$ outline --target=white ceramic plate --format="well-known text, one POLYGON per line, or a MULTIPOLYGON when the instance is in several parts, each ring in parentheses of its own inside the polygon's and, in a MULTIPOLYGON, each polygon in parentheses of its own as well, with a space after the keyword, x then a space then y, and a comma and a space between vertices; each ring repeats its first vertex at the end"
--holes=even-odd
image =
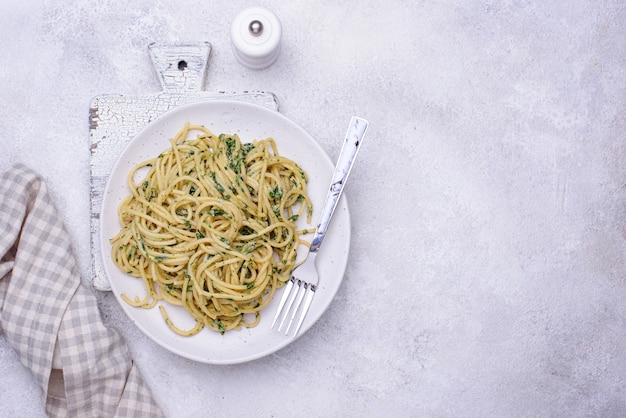
MULTIPOLYGON (((295 339, 269 329, 283 290, 278 291, 273 300, 261 313, 261 321, 256 328, 229 331, 223 335, 207 329, 192 337, 183 337, 176 334, 166 325, 157 307, 148 310, 130 306, 120 298, 120 294, 145 296, 144 283, 120 271, 111 258, 109 241, 120 229, 117 213, 118 203, 129 194, 127 175, 134 165, 157 155, 170 146, 168 141, 187 122, 204 125, 216 135, 221 133, 238 134, 243 143, 270 137, 275 138, 280 154, 297 162, 309 175, 309 193, 314 206, 312 227, 316 225, 331 179, 334 164, 316 141, 300 127, 280 113, 253 104, 231 101, 212 101, 186 105, 173 109, 151 123, 130 142, 120 156, 111 173, 104 193, 100 224, 100 237, 104 267, 115 295, 123 310, 142 331, 161 346, 179 355, 200 362, 215 364, 231 364, 249 361, 271 354, 291 343, 295 339)), ((303 335, 321 316, 331 303, 342 281, 348 258, 350 238, 350 219, 346 199, 342 196, 317 258, 320 279, 319 286, 309 312, 298 335, 303 335)), ((182 308, 166 304, 171 318, 181 328, 191 327, 193 323, 190 315, 182 308)))

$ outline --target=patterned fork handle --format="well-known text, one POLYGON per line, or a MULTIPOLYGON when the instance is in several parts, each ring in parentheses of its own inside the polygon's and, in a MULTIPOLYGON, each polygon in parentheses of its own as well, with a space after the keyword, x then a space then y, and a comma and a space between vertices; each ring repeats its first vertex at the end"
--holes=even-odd
POLYGON ((352 117, 342 147, 334 172, 330 186, 314 236, 305 263, 298 267, 298 278, 292 277, 285 288, 271 327, 272 330, 281 316, 283 316, 277 331, 282 329, 288 318, 290 318, 284 333, 288 335, 294 320, 298 318, 293 336, 296 336, 312 302, 319 279, 318 271, 315 265, 316 256, 323 241, 328 227, 344 188, 368 126, 368 121, 358 117, 352 117))

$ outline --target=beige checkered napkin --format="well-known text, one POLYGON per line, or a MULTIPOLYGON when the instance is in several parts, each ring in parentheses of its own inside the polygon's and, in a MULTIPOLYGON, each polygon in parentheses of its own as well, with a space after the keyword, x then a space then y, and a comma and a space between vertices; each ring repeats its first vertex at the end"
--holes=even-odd
POLYGON ((117 331, 104 326, 94 296, 80 282, 79 270, 72 251, 70 239, 49 195, 44 181, 24 165, 17 165, 0 177, 0 328, 24 365, 29 368, 42 389, 47 412, 50 416, 103 417, 162 417, 132 360, 125 343, 117 331), (53 371, 53 355, 57 344, 58 358, 54 359, 63 369, 53 371))

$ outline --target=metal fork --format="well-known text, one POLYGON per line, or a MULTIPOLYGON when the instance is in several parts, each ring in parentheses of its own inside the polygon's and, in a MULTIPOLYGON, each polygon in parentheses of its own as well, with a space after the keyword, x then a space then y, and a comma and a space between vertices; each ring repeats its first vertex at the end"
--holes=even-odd
POLYGON ((351 170, 353 164, 368 126, 368 121, 352 116, 334 172, 330 186, 314 236, 305 262, 297 268, 298 278, 294 275, 287 283, 271 326, 272 330, 281 317, 278 333, 286 323, 285 335, 289 334, 292 324, 297 320, 293 338, 297 335, 311 304, 317 288, 319 277, 315 263, 317 254, 324 238, 328 227, 351 170))

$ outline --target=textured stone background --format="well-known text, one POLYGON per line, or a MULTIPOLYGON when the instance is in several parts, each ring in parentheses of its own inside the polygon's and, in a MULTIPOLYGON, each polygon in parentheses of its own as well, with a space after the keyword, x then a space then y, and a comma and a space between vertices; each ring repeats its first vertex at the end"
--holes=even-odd
MULTIPOLYGON (((74 239, 85 283, 90 283, 88 107, 91 97, 105 93, 147 94, 161 90, 146 49, 149 42, 208 41, 214 45, 206 91, 264 90, 276 93, 282 112, 309 131, 335 160, 349 116, 358 115, 371 121, 367 139, 346 191, 353 220, 352 250, 345 280, 331 308, 309 332, 275 355, 247 364, 222 367, 197 364, 172 355, 143 336, 123 314, 112 294, 97 294, 105 321, 122 331, 145 378, 165 413, 170 417, 213 416, 503 416, 626 416, 626 273, 624 224, 626 220, 626 7, 623 1, 479 1, 303 2, 265 1, 283 23, 282 55, 272 67, 257 72, 237 64, 230 50, 229 25, 238 10, 257 3, 217 1, 64 1, 4 0, 0 6, 0 172, 23 161, 44 175, 74 239)), ((39 391, 4 338, 0 336, 0 416, 44 416, 39 391)))

